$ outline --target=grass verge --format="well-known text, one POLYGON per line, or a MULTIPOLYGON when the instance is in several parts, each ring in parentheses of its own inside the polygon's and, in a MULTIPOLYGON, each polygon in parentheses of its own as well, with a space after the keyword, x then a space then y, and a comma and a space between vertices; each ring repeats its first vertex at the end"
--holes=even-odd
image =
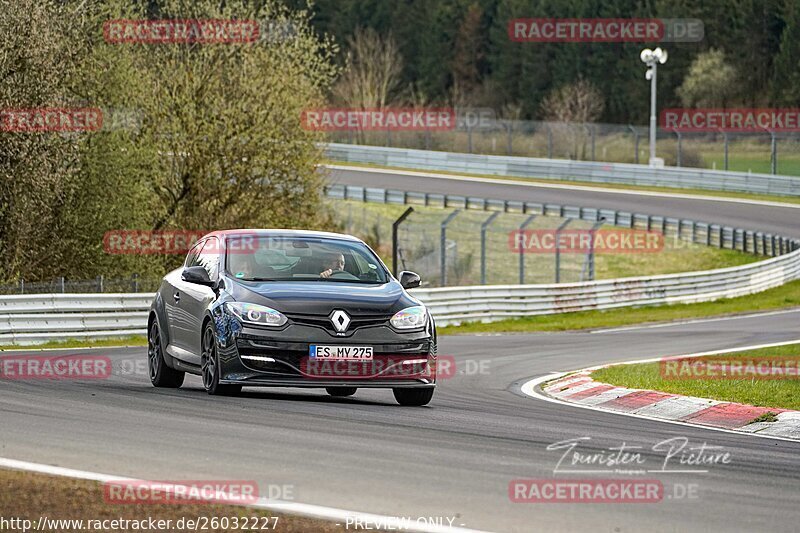
MULTIPOLYGON (((277 516, 269 511, 252 509, 239 506, 211 504, 165 504, 157 505, 141 504, 127 505, 111 504, 104 501, 103 486, 98 482, 58 477, 28 472, 0 469, 0 506, 4 519, 18 518, 32 521, 31 529, 43 531, 129 531, 148 530, 147 520, 171 520, 171 526, 161 529, 165 531, 189 531, 195 528, 177 527, 178 520, 194 520, 196 524, 201 516, 207 518, 205 531, 236 531, 230 526, 237 517, 241 526, 247 518, 249 523, 265 527, 269 518, 269 529, 280 532, 300 532, 311 531, 330 532, 342 530, 331 522, 314 519, 290 516, 277 516), (114 527, 92 526, 92 521, 121 520, 144 521, 145 527, 114 527), (49 520, 83 520, 82 528, 75 525, 36 524, 41 516, 49 520), (228 517, 228 528, 212 527, 212 518, 219 519, 228 517)), ((23 530, 21 526, 13 529, 23 530)))
POLYGON ((440 334, 464 334, 514 332, 559 331, 603 328, 720 316, 790 308, 800 306, 800 279, 775 288, 755 294, 735 298, 723 299, 711 302, 603 310, 537 316, 486 323, 476 322, 438 328, 440 334))
POLYGON ((50 341, 46 343, 27 346, 15 345, 4 345, 0 346, 0 351, 29 349, 33 350, 46 349, 63 349, 124 346, 147 346, 147 336, 139 335, 127 337, 95 340, 73 339, 62 341, 50 341))
MULTIPOLYGON (((723 379, 717 378, 695 379, 676 379, 662 373, 661 362, 610 366, 592 372, 592 378, 603 383, 630 388, 654 390, 677 394, 741 403, 764 407, 800 410, 800 381, 796 378, 766 379, 723 379)), ((793 361, 800 357, 800 344, 789 345, 697 358, 692 358, 692 362, 703 361, 740 360, 770 358, 789 359, 793 361)), ((774 421, 774 414, 770 418, 766 413, 761 421, 774 421)))
MULTIPOLYGON (((693 243, 671 236, 663 239, 663 248, 654 253, 597 253, 596 258, 595 279, 610 279, 706 270, 747 264, 764 259, 754 254, 693 243)), ((384 262, 391 263, 391 240, 392 224, 409 206, 401 205, 329 199, 327 203, 342 227, 342 231, 362 238, 380 255, 384 262)), ((430 261, 433 248, 438 247, 440 222, 454 210, 437 207, 414 206, 415 212, 404 222, 407 233, 401 238, 403 253, 411 270, 417 271, 425 281, 438 280, 438 266, 430 261)), ((457 245, 458 253, 448 275, 451 285, 476 285, 481 283, 480 259, 481 255, 481 226, 489 215, 485 211, 465 210, 453 219, 448 228, 448 235, 457 245)), ((513 284, 519 281, 519 255, 509 248, 509 234, 518 229, 528 216, 514 213, 501 213, 486 233, 487 284, 513 284)), ((528 253, 525 258, 526 283, 552 283, 555 276, 555 253, 528 253)), ((561 281, 578 281, 584 268, 585 253, 564 253, 561 257, 561 281)), ((554 216, 537 217, 527 228, 534 230, 553 230, 565 220, 554 216)), ((587 230, 592 227, 588 222, 573 220, 570 228, 587 230)), ((603 231, 614 231, 614 226, 605 225, 603 231)))

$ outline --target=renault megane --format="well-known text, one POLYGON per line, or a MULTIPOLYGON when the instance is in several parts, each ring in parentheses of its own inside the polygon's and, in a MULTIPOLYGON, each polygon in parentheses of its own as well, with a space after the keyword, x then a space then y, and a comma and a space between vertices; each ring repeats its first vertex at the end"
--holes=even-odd
POLYGON ((390 388, 399 404, 420 406, 431 402, 436 382, 436 325, 424 305, 405 290, 419 286, 421 278, 413 272, 403 271, 396 280, 380 259, 361 239, 334 233, 287 230, 229 230, 210 233, 199 240, 189 251, 183 265, 165 276, 153 302, 148 321, 148 355, 150 380, 155 387, 181 387, 186 373, 201 375, 204 389, 211 395, 235 395, 245 386, 319 387, 338 397, 351 396, 360 388, 390 388))

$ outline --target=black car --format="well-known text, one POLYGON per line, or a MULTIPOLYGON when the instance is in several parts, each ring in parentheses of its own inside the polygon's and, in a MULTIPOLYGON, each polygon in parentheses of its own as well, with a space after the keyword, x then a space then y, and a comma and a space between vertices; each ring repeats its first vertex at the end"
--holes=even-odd
POLYGON ((181 387, 186 373, 201 375, 208 394, 238 394, 244 386, 324 387, 330 395, 342 397, 355 394, 358 388, 391 388, 399 404, 421 406, 431 401, 436 383, 436 331, 434 322, 424 305, 405 290, 420 285, 420 277, 412 272, 402 272, 397 281, 378 257, 363 241, 351 236, 332 233, 288 230, 234 230, 209 233, 191 247, 183 266, 166 275, 152 305, 148 322, 148 351, 150 379, 155 387, 181 387))

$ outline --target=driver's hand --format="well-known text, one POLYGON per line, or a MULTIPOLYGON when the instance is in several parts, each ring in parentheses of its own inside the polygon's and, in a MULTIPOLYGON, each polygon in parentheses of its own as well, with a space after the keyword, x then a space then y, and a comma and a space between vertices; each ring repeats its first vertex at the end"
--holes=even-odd
POLYGON ((325 278, 327 278, 331 276, 333 272, 333 270, 332 269, 328 269, 320 273, 320 277, 325 278))

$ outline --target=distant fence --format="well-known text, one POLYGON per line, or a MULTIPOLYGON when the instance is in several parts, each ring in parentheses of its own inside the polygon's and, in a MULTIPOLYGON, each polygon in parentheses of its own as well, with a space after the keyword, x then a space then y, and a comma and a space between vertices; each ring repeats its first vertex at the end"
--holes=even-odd
POLYGON ((725 248, 774 257, 800 248, 799 240, 760 231, 686 219, 655 215, 643 214, 617 210, 509 200, 500 200, 445 194, 396 190, 337 184, 325 187, 325 194, 330 198, 394 204, 414 205, 542 215, 576 219, 595 222, 605 219, 608 224, 620 227, 660 232, 666 236, 676 236, 693 243, 725 248))
POLYGON ((800 197, 800 178, 767 174, 759 174, 676 167, 654 168, 644 165, 619 163, 594 162, 493 155, 477 155, 460 153, 331 143, 325 146, 325 156, 335 161, 377 164, 383 166, 437 171, 445 171, 505 176, 523 178, 536 178, 647 186, 672 187, 800 197))
MULTIPOLYGON (((644 126, 598 123, 577 123, 497 119, 492 110, 464 110, 454 130, 392 131, 338 131, 327 134, 330 142, 405 149, 429 150, 476 154, 568 159, 583 161, 602 161, 626 163, 646 163, 649 155, 649 128, 644 126)), ((684 132, 658 127, 657 132, 657 153, 669 166, 691 168, 707 168, 798 175, 797 159, 793 156, 800 150, 800 133, 767 130, 744 132, 725 131, 709 132, 684 132)))

